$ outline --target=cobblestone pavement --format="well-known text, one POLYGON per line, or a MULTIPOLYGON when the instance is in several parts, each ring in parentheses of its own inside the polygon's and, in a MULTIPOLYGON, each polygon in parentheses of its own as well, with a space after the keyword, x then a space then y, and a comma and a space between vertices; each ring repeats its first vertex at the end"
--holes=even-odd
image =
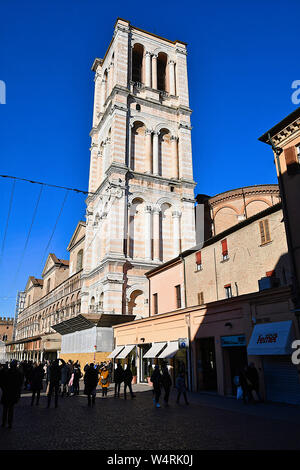
POLYGON ((24 393, 15 408, 14 422, 12 429, 0 428, 0 450, 93 450, 134 450, 139 449, 161 450, 270 449, 300 449, 300 442, 298 432, 298 425, 300 417, 300 408, 295 406, 264 404, 245 405, 233 399, 203 394, 189 394, 190 405, 186 406, 183 401, 180 405, 175 405, 175 392, 172 392, 169 407, 154 408, 152 401, 152 392, 148 385, 137 385, 133 387, 136 394, 136 399, 115 399, 112 395, 112 385, 107 398, 102 399, 98 391, 95 407, 88 409, 86 396, 82 394, 74 397, 59 398, 59 406, 55 410, 53 401, 50 409, 46 409, 46 396, 42 394, 39 406, 30 407, 30 394, 24 393))

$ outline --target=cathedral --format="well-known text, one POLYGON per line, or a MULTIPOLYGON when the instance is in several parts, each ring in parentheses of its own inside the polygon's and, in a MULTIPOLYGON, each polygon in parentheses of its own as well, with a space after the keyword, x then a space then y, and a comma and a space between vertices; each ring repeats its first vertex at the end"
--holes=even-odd
POLYGON ((159 264, 175 257, 181 252, 195 244, 194 182, 192 166, 191 131, 187 70, 187 55, 186 44, 178 40, 172 41, 147 32, 131 25, 129 21, 118 19, 115 25, 113 37, 103 59, 96 58, 91 69, 95 72, 95 86, 91 149, 89 183, 89 195, 87 199, 86 224, 82 281, 81 312, 132 315, 139 319, 149 315, 148 298, 148 282, 143 274, 159 264))

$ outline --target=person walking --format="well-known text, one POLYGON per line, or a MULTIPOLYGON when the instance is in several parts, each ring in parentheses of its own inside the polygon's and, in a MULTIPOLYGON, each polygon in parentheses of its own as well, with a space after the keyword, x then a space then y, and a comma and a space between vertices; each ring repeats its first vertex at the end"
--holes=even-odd
POLYGON ((107 392, 109 385, 109 372, 107 367, 105 366, 101 369, 100 374, 99 384, 102 388, 102 398, 107 397, 107 392))
POLYGON ((117 367, 115 370, 114 376, 115 386, 115 390, 114 397, 120 397, 120 393, 121 383, 123 382, 124 378, 124 371, 122 366, 120 362, 118 362, 117 367))
POLYGON ((43 388, 43 382, 44 374, 43 365, 40 363, 35 363, 32 370, 30 379, 31 391, 32 391, 31 406, 35 405, 34 404, 35 397, 36 395, 36 405, 40 404, 39 403, 40 397, 40 393, 43 388))
POLYGON ((62 368, 65 363, 66 362, 62 359, 55 359, 52 363, 49 368, 49 389, 47 397, 48 397, 47 408, 49 408, 51 403, 51 399, 53 391, 54 391, 55 399, 55 408, 59 407, 58 406, 58 398, 61 376, 61 372, 62 368), (59 361, 61 361, 63 365, 59 365, 59 361))
POLYGON ((187 398, 185 378, 185 374, 184 372, 180 372, 176 380, 176 387, 178 392, 177 397, 176 403, 179 404, 181 394, 183 394, 186 405, 189 405, 187 398))
POLYGON ((247 377, 247 371, 248 367, 246 365, 244 368, 239 371, 239 382, 242 389, 243 395, 243 403, 246 404, 253 400, 252 394, 251 391, 251 385, 250 381, 247 377))
POLYGON ((84 377, 84 383, 85 387, 84 390, 84 394, 86 394, 88 398, 88 405, 89 407, 95 405, 96 389, 98 381, 98 373, 97 369, 94 368, 94 364, 92 363, 91 362, 89 368, 87 368, 84 377))
POLYGON ((168 406, 169 397, 172 384, 172 380, 168 370, 167 364, 164 364, 162 369, 162 373, 161 382, 164 389, 164 400, 165 406, 168 406))
POLYGON ((124 381, 124 399, 127 399, 126 392, 128 387, 132 399, 136 397, 133 392, 132 389, 132 383, 133 375, 129 364, 127 364, 127 366, 125 370, 124 371, 123 379, 124 381))
POLYGON ((155 368, 151 376, 150 381, 152 382, 153 386, 154 396, 153 401, 154 405, 158 408, 160 408, 159 400, 161 393, 162 377, 159 369, 159 365, 155 365, 155 368))
POLYGON ((7 422, 10 429, 12 426, 14 410, 14 405, 19 401, 20 397, 21 390, 23 382, 23 377, 22 373, 18 370, 16 361, 12 361, 9 368, 5 368, 1 369, 0 378, 0 387, 2 390, 2 394, 1 403, 3 406, 2 427, 5 427, 7 422))
POLYGON ((61 397, 63 398, 65 394, 68 394, 67 387, 68 384, 71 377, 69 365, 64 362, 61 369, 61 380, 62 390, 61 397))
POLYGON ((82 374, 80 369, 80 365, 77 361, 74 366, 74 370, 73 387, 73 391, 74 395, 79 395, 79 382, 82 376, 82 374))
MULTIPOLYGON (((252 390, 253 391, 256 393, 258 401, 262 403, 262 399, 259 390, 259 375, 254 363, 252 361, 246 371, 246 376, 249 381, 250 381, 252 390)), ((253 395, 251 393, 252 397, 253 399, 253 395)))

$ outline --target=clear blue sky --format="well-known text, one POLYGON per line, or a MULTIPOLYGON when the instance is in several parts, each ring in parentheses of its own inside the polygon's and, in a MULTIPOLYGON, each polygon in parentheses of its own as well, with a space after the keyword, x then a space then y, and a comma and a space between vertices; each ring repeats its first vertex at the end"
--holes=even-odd
MULTIPOLYGON (((128 19, 134 25, 172 40, 179 39, 188 43, 188 68, 193 131, 192 136, 194 168, 194 179, 198 184, 195 192, 213 195, 232 188, 261 183, 277 183, 271 150, 256 138, 297 107, 291 100, 291 83, 300 78, 299 59, 299 28, 300 6, 298 0, 289 0, 185 2, 176 0, 168 1, 135 2, 88 0, 0 0, 0 79, 7 84, 7 105, 0 105, 0 173, 83 189, 88 187, 90 132, 92 119, 94 78, 91 67, 95 57, 103 57, 113 34, 113 27, 117 17, 128 19)), ((13 316, 16 291, 24 289, 28 275, 41 276, 43 256, 65 194, 62 190, 46 189, 42 192, 35 220, 23 259, 22 256, 40 187, 26 183, 16 183, 9 225, 3 245, 12 181, 0 179, 0 253, 4 249, 0 267, 0 315, 13 316)), ((84 195, 70 193, 48 250, 63 258, 68 256, 66 248, 78 220, 85 217, 84 195)))

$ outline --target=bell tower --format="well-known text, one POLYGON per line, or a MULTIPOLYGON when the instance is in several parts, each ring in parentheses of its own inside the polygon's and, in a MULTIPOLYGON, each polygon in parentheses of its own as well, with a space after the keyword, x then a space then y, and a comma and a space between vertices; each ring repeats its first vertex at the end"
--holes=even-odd
POLYGON ((186 44, 180 41, 172 41, 147 32, 133 26, 126 20, 118 19, 115 25, 113 38, 103 59, 95 59, 92 69, 95 73, 95 87, 90 166, 89 191, 91 195, 87 198, 86 229, 83 270, 82 313, 96 313, 133 314, 138 318, 148 316, 148 285, 144 273, 195 244, 194 195, 191 142, 191 130, 186 57, 186 44))

